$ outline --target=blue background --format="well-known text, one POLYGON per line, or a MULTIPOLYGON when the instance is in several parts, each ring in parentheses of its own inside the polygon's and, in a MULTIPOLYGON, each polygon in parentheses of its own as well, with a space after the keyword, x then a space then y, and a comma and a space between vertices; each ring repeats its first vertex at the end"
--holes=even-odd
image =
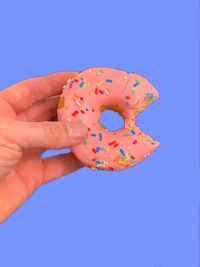
POLYGON ((0 89, 25 78, 65 70, 80 70, 93 66, 108 66, 140 73, 147 77, 159 90, 161 98, 140 115, 137 120, 142 129, 161 142, 160 148, 142 163, 133 168, 120 172, 111 172, 93 171, 87 168, 52 182, 42 187, 0 227, 0 267, 25 266, 89 266, 180 267, 198 267, 199 239, 199 216, 198 212, 199 192, 198 174, 199 176, 198 88, 198 1, 167 0, 163 1, 149 0, 97 1, 38 1, 0 1, 0 23, 1 27, 0 42, 0 89))

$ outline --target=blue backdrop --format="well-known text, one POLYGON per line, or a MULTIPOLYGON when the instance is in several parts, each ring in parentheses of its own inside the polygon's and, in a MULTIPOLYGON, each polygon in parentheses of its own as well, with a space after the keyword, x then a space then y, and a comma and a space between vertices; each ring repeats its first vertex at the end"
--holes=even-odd
MULTIPOLYGON (((198 100, 198 0, 175 0, 158 1, 154 0, 94 1, 6 1, 0 2, 0 23, 1 27, 0 48, 0 89, 25 78, 65 70, 80 70, 93 66, 108 66, 140 73, 147 77, 160 92, 161 98, 140 114, 137 120, 139 126, 145 131, 161 142, 160 148, 141 164, 121 172, 112 172, 94 171, 86 168, 45 185, 35 192, 30 199, 5 222, 0 227, 0 266, 5 267, 45 266, 96 267, 124 266, 129 267, 198 267, 199 239, 199 218, 198 206, 200 191, 198 182, 199 166, 198 100)), ((109 115, 106 120, 111 122, 109 115)))

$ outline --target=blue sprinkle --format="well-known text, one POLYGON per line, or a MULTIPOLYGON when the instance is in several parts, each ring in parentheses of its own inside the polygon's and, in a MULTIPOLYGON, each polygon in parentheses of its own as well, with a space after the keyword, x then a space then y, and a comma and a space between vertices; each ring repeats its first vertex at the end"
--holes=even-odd
POLYGON ((96 134, 94 133, 89 134, 92 136, 96 136, 96 134))
POLYGON ((132 72, 128 71, 127 70, 127 74, 130 74, 132 72))
POLYGON ((134 136, 136 133, 134 130, 131 130, 131 132, 134 136))
POLYGON ((120 147, 120 151, 123 156, 126 156, 125 151, 121 148, 120 147))
POLYGON ((81 77, 80 80, 83 80, 83 77, 81 77))
POLYGON ((102 147, 97 146, 96 149, 96 151, 97 153, 105 149, 102 147))
POLYGON ((139 85, 141 83, 137 80, 134 81, 136 82, 132 85, 135 87, 139 85))
POLYGON ((80 87, 83 87, 84 83, 85 82, 81 82, 80 85, 80 87))
POLYGON ((156 143, 152 141, 151 144, 154 145, 156 143))
POLYGON ((74 82, 74 80, 71 80, 72 85, 74 82))
POLYGON ((112 83, 112 80, 110 79, 106 79, 105 82, 112 83))
POLYGON ((102 133, 99 133, 99 137, 101 140, 103 136, 102 133))
POLYGON ((126 102, 125 105, 128 106, 130 105, 129 102, 126 102))
POLYGON ((153 97, 154 96, 150 93, 147 93, 147 95, 151 100, 153 97))
POLYGON ((87 109, 86 107, 86 111, 89 111, 88 107, 87 109))
POLYGON ((98 164, 102 164, 102 162, 98 160, 96 160, 97 165, 98 164))

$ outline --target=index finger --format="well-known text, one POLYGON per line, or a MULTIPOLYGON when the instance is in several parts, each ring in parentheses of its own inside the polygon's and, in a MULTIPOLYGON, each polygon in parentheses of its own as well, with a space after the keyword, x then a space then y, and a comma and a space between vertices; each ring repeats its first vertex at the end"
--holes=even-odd
POLYGON ((30 78, 17 83, 7 88, 0 92, 0 97, 7 101, 10 106, 16 111, 14 112, 19 112, 23 110, 28 108, 34 104, 50 96, 58 95, 62 92, 63 88, 69 78, 73 78, 78 72, 59 72, 43 76, 34 78, 30 78))

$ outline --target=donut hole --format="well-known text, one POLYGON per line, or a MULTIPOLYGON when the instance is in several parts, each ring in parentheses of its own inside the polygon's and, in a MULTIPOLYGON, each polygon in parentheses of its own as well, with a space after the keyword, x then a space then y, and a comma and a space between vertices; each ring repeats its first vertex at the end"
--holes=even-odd
POLYGON ((116 131, 122 128, 124 128, 124 124, 125 124, 124 118, 121 113, 117 108, 113 107, 101 107, 100 111, 101 111, 100 121, 101 125, 107 129, 107 130, 112 131, 116 131))

